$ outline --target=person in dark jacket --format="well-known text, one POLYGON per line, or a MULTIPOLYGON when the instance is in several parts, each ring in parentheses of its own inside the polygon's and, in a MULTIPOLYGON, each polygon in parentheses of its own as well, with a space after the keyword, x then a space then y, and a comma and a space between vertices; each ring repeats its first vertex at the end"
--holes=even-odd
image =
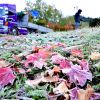
POLYGON ((75 24, 75 29, 78 29, 80 26, 80 21, 82 21, 80 14, 81 14, 82 10, 80 8, 74 16, 75 24))

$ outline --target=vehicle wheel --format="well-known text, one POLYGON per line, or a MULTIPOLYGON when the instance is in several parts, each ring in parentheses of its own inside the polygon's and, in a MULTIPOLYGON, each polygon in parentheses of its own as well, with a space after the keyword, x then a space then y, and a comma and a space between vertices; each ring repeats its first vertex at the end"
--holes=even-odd
POLYGON ((19 35, 19 34, 18 30, 15 26, 12 30, 11 34, 14 35, 19 35))

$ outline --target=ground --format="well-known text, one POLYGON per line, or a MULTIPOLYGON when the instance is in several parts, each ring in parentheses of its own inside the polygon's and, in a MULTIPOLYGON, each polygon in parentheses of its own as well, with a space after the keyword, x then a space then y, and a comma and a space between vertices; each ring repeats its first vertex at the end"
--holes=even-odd
MULTIPOLYGON (((88 86, 86 89, 87 84, 91 85, 89 88, 93 88, 98 92, 100 93, 100 83, 99 85, 100 79, 100 32, 99 28, 84 28, 82 29, 65 32, 55 32, 44 34, 38 34, 40 33, 35 34, 23 35, 17 36, 0 34, 0 70, 2 74, 2 75, 0 73, 0 78, 3 74, 4 75, 6 76, 1 79, 0 80, 0 87, 1 91, 0 95, 1 99, 13 99, 34 100, 47 100, 47 98, 51 97, 50 94, 52 91, 53 95, 54 98, 56 94, 59 98, 60 98, 56 92, 52 90, 58 89, 57 85, 57 83, 60 88, 59 80, 64 79, 64 81, 70 81, 70 84, 79 85, 79 88, 85 90, 80 92, 88 91, 88 86), (82 72, 73 80, 76 80, 71 82, 71 73, 69 76, 68 71, 66 72, 66 66, 70 68, 70 70, 78 70, 77 74, 78 72, 82 72), (59 59, 63 59, 65 61, 64 62, 56 65, 54 59, 59 59), (7 77, 3 70, 7 71, 7 73, 11 73, 8 75, 10 76, 6 84, 5 80, 7 77), (78 77, 82 74, 84 78, 80 81, 78 77), (73 69, 73 66, 77 66, 76 65, 81 68, 77 69, 73 69), (84 77, 83 72, 83 70, 86 74, 84 77), (89 78, 92 74, 92 80, 89 78), (57 58, 54 58, 54 56, 55 54, 57 58), (45 77, 49 75, 51 76, 49 77, 45 77), (64 78, 66 73, 67 76, 64 78), (49 71, 51 73, 48 73, 48 69, 49 71), (86 81, 85 83, 81 81, 86 81), (67 58, 68 62, 66 62, 67 58), (56 75, 55 77, 55 73, 56 71, 56 75), (80 85, 84 84, 84 86, 80 85), (69 78, 67 78, 68 75, 69 78), (88 75, 87 77, 85 76, 88 75)), ((74 90, 75 86, 73 87, 68 85, 67 88, 64 83, 62 83, 68 90, 69 91, 71 95, 73 88, 74 90)), ((67 97, 71 96, 69 95, 65 96, 67 95, 63 92, 66 91, 60 89, 59 92, 61 94, 68 100, 67 97)), ((72 99, 72 96, 71 99, 74 100, 82 100, 78 98, 80 97, 75 96, 76 98, 72 99)), ((59 99, 59 100, 63 100, 64 99, 59 99)), ((75 72, 73 74, 77 75, 75 73, 75 72)), ((56 100, 55 97, 54 100, 56 100)))

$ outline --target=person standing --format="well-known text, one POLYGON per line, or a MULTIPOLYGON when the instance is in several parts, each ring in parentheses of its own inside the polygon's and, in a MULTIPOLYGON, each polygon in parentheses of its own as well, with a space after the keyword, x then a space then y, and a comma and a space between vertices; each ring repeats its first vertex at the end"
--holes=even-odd
POLYGON ((82 20, 80 15, 82 11, 83 10, 79 9, 74 16, 75 24, 75 29, 78 29, 80 26, 80 21, 82 21, 82 20))

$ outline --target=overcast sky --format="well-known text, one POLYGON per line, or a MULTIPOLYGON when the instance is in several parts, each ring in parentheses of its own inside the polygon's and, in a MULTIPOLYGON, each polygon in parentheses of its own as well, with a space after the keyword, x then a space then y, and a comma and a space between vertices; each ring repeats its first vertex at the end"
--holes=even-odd
MULTIPOLYGON (((87 17, 100 17, 100 10, 99 12, 100 8, 100 0, 42 0, 48 4, 53 5, 55 5, 56 8, 60 10, 61 10, 64 15, 64 16, 73 15, 74 15, 74 14, 77 10, 77 8, 82 9, 83 13, 82 11, 82 15, 86 16, 87 17)), ((17 6, 17 11, 20 11, 24 9, 25 7, 25 0, 4 0, 0 0, 0 3, 7 3, 16 4, 17 6)), ((35 0, 31 0, 29 1, 33 1, 35 0)), ((29 0, 26 0, 27 1, 29 0)))

